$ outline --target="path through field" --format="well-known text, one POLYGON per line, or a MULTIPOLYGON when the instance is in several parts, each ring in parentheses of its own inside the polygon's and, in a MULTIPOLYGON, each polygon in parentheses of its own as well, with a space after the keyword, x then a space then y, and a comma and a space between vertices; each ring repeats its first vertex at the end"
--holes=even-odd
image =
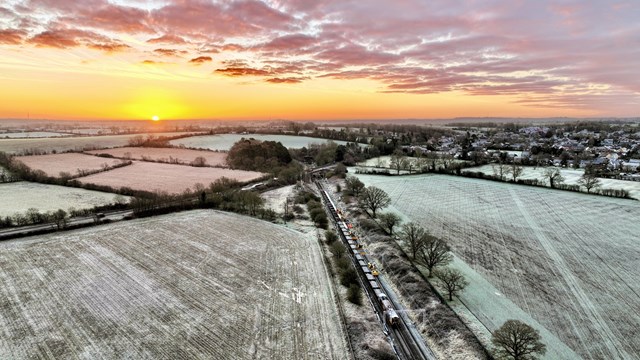
MULTIPOLYGON (((367 184, 379 187, 391 195, 393 207, 410 219, 418 222, 434 234, 447 240, 455 253, 472 268, 483 276, 501 293, 586 359, 640 359, 640 339, 637 335, 640 320, 640 202, 457 177, 438 175, 427 175, 404 177, 357 176, 367 184)), ((492 330, 501 325, 490 321, 492 311, 497 311, 487 303, 488 322, 482 321, 492 330)), ((473 298, 474 293, 465 293, 463 297, 473 298)))
POLYGON ((76 231, 0 243, 0 358, 22 359, 47 357, 104 359, 124 358, 283 359, 344 359, 347 349, 328 276, 322 262, 320 249, 314 238, 277 225, 237 215, 203 210, 132 221, 76 231))

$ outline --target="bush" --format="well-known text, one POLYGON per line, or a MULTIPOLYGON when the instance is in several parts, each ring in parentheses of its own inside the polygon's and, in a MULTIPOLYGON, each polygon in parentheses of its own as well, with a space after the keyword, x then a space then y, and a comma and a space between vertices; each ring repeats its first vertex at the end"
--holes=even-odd
POLYGON ((358 221, 360 226, 364 231, 376 232, 380 233, 382 230, 378 223, 373 220, 367 219, 362 219, 358 221))
POLYGON ((334 231, 328 230, 326 231, 325 232, 325 237, 326 241, 328 244, 332 244, 334 242, 338 239, 338 237, 334 231))
POLYGON ((331 252, 336 258, 341 256, 346 252, 346 248, 342 243, 338 242, 334 242, 334 243, 330 245, 330 250, 331 252))
POLYGON ((350 284, 358 284, 358 276, 355 270, 352 266, 350 266, 342 271, 341 270, 340 277, 340 282, 343 286, 348 287, 352 285, 350 284))
POLYGON ((352 303, 358 305, 362 305, 362 295, 360 289, 360 288, 357 283, 352 283, 349 287, 347 293, 347 299, 352 303))

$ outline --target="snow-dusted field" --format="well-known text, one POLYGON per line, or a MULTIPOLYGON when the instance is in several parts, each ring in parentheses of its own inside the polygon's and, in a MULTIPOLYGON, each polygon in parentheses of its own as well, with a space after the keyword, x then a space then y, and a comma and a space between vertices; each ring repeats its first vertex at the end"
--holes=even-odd
POLYGON ((202 151, 186 149, 168 148, 155 148, 133 147, 124 147, 118 148, 90 151, 86 153, 95 154, 109 154, 115 157, 122 158, 138 159, 149 158, 156 161, 169 162, 173 159, 179 163, 188 164, 195 160, 198 157, 205 157, 207 166, 222 166, 226 164, 226 153, 220 153, 209 151, 202 151))
MULTIPOLYGON (((300 136, 276 135, 250 134, 221 134, 219 135, 212 135, 188 137, 170 141, 171 145, 183 145, 192 148, 201 148, 222 151, 227 151, 238 141, 243 138, 252 138, 264 141, 272 141, 281 142, 286 148, 298 148, 307 147, 311 144, 320 144, 328 142, 330 140, 300 136)), ((347 144, 343 141, 333 141, 338 144, 347 144)))
POLYGON ((128 358, 143 359, 347 359, 348 351, 334 299, 315 234, 309 236, 266 222, 233 214, 200 210, 138 220, 0 243, 0 358, 13 359, 40 358, 73 358, 96 359, 128 358))
POLYGON ((10 216, 16 213, 24 213, 30 208, 35 208, 43 212, 52 211, 59 209, 67 210, 72 207, 78 210, 106 204, 114 203, 117 195, 103 192, 53 185, 43 184, 21 181, 22 182, 4 183, 0 184, 0 216, 10 216))
POLYGON ((64 133, 52 132, 36 131, 31 132, 16 132, 0 133, 0 138, 9 138, 13 139, 24 138, 41 138, 56 137, 60 137, 73 136, 72 134, 64 133))
MULTIPOLYGON (((640 359, 640 338, 636 335, 640 324, 640 202, 474 179, 441 175, 428 175, 397 177, 357 175, 365 184, 380 187, 392 197, 392 210, 405 214, 406 219, 418 222, 435 235, 447 239, 456 255, 494 287, 495 291, 465 291, 461 299, 487 328, 494 331, 507 318, 517 313, 512 307, 495 305, 511 302, 556 336, 580 356, 587 359, 640 359)), ((549 343, 562 353, 562 345, 549 343)))
POLYGON ((193 189, 197 183, 207 186, 218 178, 225 177, 235 179, 241 182, 247 182, 264 176, 265 174, 257 172, 222 168, 202 167, 146 162, 135 162, 131 165, 76 179, 83 183, 87 183, 110 186, 115 188, 126 187, 137 190, 157 192, 180 193, 187 189, 193 189))
MULTIPOLYGON (((629 191, 630 196, 636 199, 640 200, 640 182, 636 181, 629 181, 613 179, 600 178, 602 189, 610 189, 625 190, 629 191)), ((571 185, 578 185, 578 181, 584 173, 584 169, 575 169, 559 168, 562 175, 565 179, 564 183, 571 185)), ((544 172, 547 168, 543 167, 535 167, 527 166, 523 168, 523 172, 519 179, 537 179, 541 181, 545 181, 544 172)), ((465 168, 464 171, 481 172, 485 174, 494 175, 492 164, 477 167, 465 168)))
POLYGON ((32 149, 49 152, 54 150, 58 152, 73 150, 82 150, 88 148, 105 148, 126 146, 131 138, 141 135, 144 136, 152 135, 156 137, 163 136, 176 136, 186 134, 178 132, 179 133, 161 133, 139 134, 115 135, 54 138, 38 138, 16 139, 0 139, 0 151, 15 154, 19 154, 32 149))
POLYGON ((66 172, 73 176, 77 175, 82 171, 93 171, 102 169, 106 167, 112 167, 122 162, 122 160, 106 158, 78 153, 63 153, 61 154, 55 154, 28 156, 16 157, 15 159, 23 163, 33 170, 42 170, 49 176, 58 177, 61 172, 66 172))

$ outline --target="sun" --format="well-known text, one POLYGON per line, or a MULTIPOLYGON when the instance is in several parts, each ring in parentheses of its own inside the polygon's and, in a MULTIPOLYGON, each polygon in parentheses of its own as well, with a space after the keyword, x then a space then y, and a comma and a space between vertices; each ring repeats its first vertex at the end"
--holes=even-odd
POLYGON ((160 120, 159 116, 155 115, 153 115, 151 119, 153 121, 158 121, 160 120))

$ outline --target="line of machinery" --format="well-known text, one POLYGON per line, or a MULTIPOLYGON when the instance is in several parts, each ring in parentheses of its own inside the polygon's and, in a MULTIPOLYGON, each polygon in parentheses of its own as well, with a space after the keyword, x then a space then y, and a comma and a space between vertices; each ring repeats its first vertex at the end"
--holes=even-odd
POLYGON ((369 260, 366 253, 361 244, 360 240, 353 229, 353 225, 341 210, 336 206, 329 193, 325 191, 321 183, 317 183, 325 203, 332 216, 340 237, 349 250, 352 260, 358 272, 363 287, 382 322, 384 328, 399 359, 435 359, 434 355, 424 342, 406 316, 399 316, 398 312, 403 308, 395 302, 388 295, 391 291, 380 278, 380 273, 374 262, 369 260))

